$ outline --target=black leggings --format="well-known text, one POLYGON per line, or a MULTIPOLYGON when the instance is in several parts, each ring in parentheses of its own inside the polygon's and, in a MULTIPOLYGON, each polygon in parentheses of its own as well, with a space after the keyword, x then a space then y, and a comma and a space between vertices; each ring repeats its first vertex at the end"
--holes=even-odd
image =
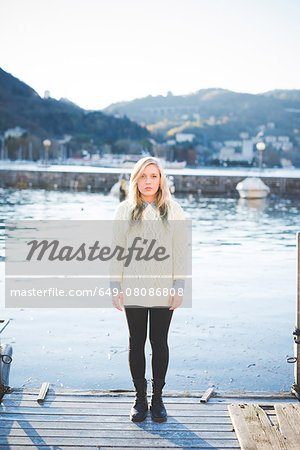
POLYGON ((125 307, 125 310, 129 332, 129 341, 128 358, 130 370, 133 379, 140 379, 145 377, 145 356, 144 349, 147 336, 148 310, 150 315, 150 341, 152 349, 152 374, 154 378, 164 379, 166 374, 169 360, 169 350, 167 340, 169 327, 174 310, 169 310, 169 307, 125 307))

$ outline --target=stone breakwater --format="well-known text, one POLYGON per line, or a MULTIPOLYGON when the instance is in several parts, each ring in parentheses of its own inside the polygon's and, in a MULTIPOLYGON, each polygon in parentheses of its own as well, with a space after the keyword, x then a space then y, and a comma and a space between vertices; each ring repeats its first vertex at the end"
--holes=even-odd
MULTIPOLYGON (((21 189, 32 188, 55 189, 67 189, 101 191, 108 192, 111 188, 119 179, 121 173, 131 174, 129 169, 119 169, 78 167, 72 168, 67 166, 63 167, 52 166, 51 169, 19 167, 12 166, 8 168, 0 168, 0 185, 2 188, 13 187, 21 189)), ((279 171, 273 174, 268 171, 260 173, 242 171, 224 170, 208 169, 206 168, 202 170, 198 169, 176 170, 166 170, 166 173, 173 176, 176 193, 182 193, 209 194, 239 196, 236 187, 237 183, 249 176, 259 176, 270 189, 271 193, 282 196, 300 196, 300 177, 298 173, 291 171, 286 177, 279 171)))

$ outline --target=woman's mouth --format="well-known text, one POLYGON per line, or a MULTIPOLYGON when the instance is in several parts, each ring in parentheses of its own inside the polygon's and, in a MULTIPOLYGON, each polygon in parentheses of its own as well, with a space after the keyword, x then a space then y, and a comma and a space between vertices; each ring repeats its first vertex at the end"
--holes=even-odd
POLYGON ((147 190, 151 190, 153 188, 149 187, 144 188, 147 190))

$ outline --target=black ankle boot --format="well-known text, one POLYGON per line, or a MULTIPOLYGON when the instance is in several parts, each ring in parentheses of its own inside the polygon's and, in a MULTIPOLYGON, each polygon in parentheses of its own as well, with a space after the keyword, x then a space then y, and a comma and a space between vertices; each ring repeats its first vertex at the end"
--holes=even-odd
POLYGON ((130 414, 130 420, 134 422, 141 422, 146 418, 148 409, 147 396, 147 381, 144 377, 143 379, 134 379, 132 380, 134 384, 136 390, 136 394, 135 401, 131 409, 130 414))
POLYGON ((155 379, 155 378, 151 380, 152 386, 152 395, 150 403, 150 408, 152 419, 157 422, 163 422, 167 420, 167 413, 163 403, 162 396, 162 389, 165 384, 165 383, 164 379, 155 379))

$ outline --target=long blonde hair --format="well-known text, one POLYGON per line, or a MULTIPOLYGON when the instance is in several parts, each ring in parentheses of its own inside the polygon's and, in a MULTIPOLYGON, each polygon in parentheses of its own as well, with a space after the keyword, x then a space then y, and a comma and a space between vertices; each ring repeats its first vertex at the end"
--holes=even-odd
POLYGON ((160 162, 158 158, 152 157, 148 157, 141 158, 135 165, 132 171, 130 181, 128 199, 131 205, 131 221, 135 222, 135 221, 139 222, 142 217, 144 206, 142 197, 138 188, 138 180, 142 173, 145 167, 151 164, 155 164, 160 172, 160 184, 154 201, 157 208, 159 212, 160 216, 163 221, 168 221, 168 209, 171 197, 171 194, 167 183, 167 179, 160 162))

